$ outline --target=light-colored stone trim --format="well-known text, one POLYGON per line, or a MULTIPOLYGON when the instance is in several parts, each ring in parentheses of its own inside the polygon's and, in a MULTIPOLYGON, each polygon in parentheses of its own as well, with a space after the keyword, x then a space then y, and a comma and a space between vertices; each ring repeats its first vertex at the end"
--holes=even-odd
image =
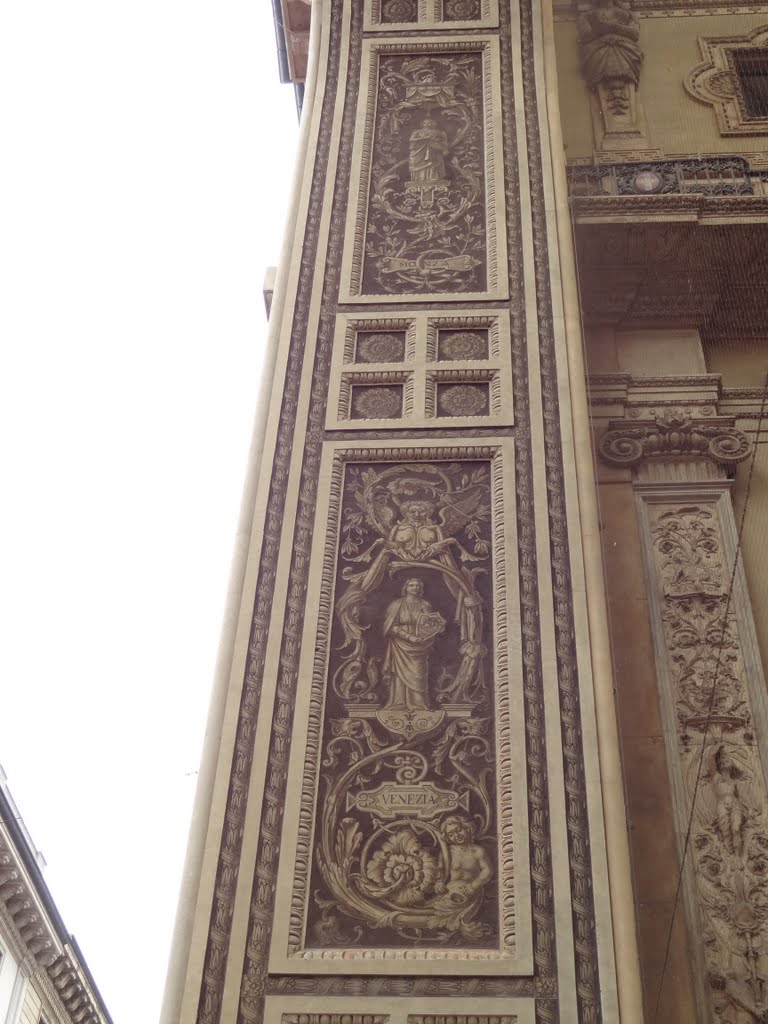
POLYGON ((358 107, 358 123, 362 126, 360 144, 356 149, 352 168, 349 205, 350 212, 344 246, 340 302, 379 304, 384 303, 427 300, 441 302, 461 300, 502 299, 507 297, 505 232, 498 229, 505 224, 503 159, 499 136, 501 131, 500 108, 499 43, 497 37, 480 35, 421 36, 414 40, 377 38, 364 40, 362 56, 363 66, 358 107), (485 180, 487 288, 481 292, 406 294, 365 294, 362 290, 362 281, 376 109, 379 54, 447 55, 453 52, 480 52, 483 64, 484 151, 485 180))
MULTIPOLYGON (((401 997, 396 999, 379 997, 340 997, 322 996, 311 999, 283 996, 268 996, 266 1001, 265 1024, 284 1024, 284 1015, 301 1015, 298 1024, 314 1024, 309 1015, 339 1015, 339 1024, 355 1024, 343 1018, 362 1013, 385 1016, 389 1024, 416 1024, 415 1017, 438 1022, 451 1020, 456 1024, 499 1024, 511 1017, 515 1024, 536 1024, 535 1002, 532 998, 510 997, 503 998, 479 997, 473 999, 440 997, 433 998, 401 997)), ((329 1019, 321 1024, 336 1024, 329 1019)))
MULTIPOLYGON (((608 875, 608 890, 602 893, 601 919, 605 920, 607 902, 612 935, 619 1017, 624 1024, 632 1024, 643 1019, 643 1010, 622 774, 614 697, 614 684, 605 599, 605 588, 590 425, 586 393, 580 311, 559 108, 557 70, 551 0, 544 0, 544 63, 546 106, 544 121, 549 127, 554 220, 558 254, 562 320, 560 324, 566 354, 570 396, 568 406, 572 428, 575 493, 580 515, 573 533, 581 537, 586 620, 596 721, 599 764, 599 783, 604 817, 608 875)), ((613 973, 609 954, 604 951, 600 969, 613 973)), ((601 975, 609 1001, 612 980, 601 975)))

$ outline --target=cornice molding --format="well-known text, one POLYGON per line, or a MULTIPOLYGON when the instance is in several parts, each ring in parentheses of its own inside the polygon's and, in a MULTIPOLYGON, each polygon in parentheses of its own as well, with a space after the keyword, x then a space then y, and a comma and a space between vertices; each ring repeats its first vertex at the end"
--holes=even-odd
POLYGON ((101 1010, 100 1001, 74 948, 60 938, 58 926, 46 909, 44 900, 4 822, 0 822, 0 904, 3 910, 2 919, 9 933, 8 938, 14 950, 22 954, 19 958, 34 981, 48 980, 47 993, 57 1009, 57 1013, 72 1024, 110 1024, 108 1016, 101 1010))
POLYGON ((47 967, 54 963, 63 951, 63 946, 57 937, 55 927, 44 907, 33 883, 4 825, 0 825, 0 901, 12 923, 17 938, 26 953, 37 966, 47 967))
POLYGON ((709 196, 682 194, 649 195, 630 195, 572 196, 571 201, 577 222, 586 222, 620 220, 628 214, 640 220, 648 218, 654 220, 683 215, 689 220, 703 220, 727 217, 733 222, 759 222, 768 221, 768 196, 709 196))
POLYGON ((752 451, 752 444, 746 434, 735 428, 735 419, 731 417, 687 418, 677 417, 659 418, 650 420, 612 420, 599 442, 598 450, 603 460, 615 466, 632 467, 649 458, 679 459, 708 458, 718 465, 729 468, 746 459, 752 451))

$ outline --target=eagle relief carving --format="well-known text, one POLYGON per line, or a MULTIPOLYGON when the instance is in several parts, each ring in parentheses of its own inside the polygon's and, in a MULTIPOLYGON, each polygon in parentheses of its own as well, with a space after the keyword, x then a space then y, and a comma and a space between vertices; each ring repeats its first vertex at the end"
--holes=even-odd
POLYGON ((315 851, 306 947, 421 947, 447 943, 462 947, 491 947, 499 945, 493 693, 490 462, 348 465, 342 494, 343 508, 315 828, 315 851))

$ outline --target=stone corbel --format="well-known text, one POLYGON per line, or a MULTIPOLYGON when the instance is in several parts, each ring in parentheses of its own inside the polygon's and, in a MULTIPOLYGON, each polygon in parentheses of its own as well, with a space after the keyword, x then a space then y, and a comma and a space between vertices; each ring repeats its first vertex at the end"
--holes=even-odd
POLYGON ((608 428, 599 441, 598 449, 602 459, 615 466, 632 467, 649 458, 661 458, 669 460, 706 459, 729 470, 751 454, 751 444, 746 435, 735 427, 735 418, 722 416, 702 418, 669 417, 644 420, 614 420, 609 422, 608 428))
POLYGON ((579 22, 579 40, 582 72, 589 88, 596 147, 601 153, 643 149, 648 146, 645 117, 637 96, 643 53, 639 44, 639 22, 630 9, 629 0, 593 0, 592 7, 581 14, 579 22))

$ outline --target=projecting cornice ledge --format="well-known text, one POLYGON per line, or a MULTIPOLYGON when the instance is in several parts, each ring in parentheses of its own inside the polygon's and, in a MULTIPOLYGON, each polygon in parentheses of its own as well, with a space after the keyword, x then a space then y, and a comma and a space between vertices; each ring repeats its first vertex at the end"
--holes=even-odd
POLYGON ((0 823, 0 913, 4 917, 6 928, 11 928, 15 950, 27 962, 27 969, 39 979, 46 979, 45 987, 53 1001, 59 1003, 60 1009, 73 1024, 111 1024, 108 1015, 103 1011, 87 970, 59 924, 46 907, 46 899, 7 831, 4 823, 0 823))
POLYGON ((613 466, 632 467, 646 459, 661 458, 669 460, 696 458, 708 458, 718 465, 729 468, 746 459, 751 453, 751 443, 745 434, 735 428, 735 419, 731 417, 709 417, 705 419, 669 417, 635 421, 615 420, 610 422, 598 445, 600 456, 613 466))

